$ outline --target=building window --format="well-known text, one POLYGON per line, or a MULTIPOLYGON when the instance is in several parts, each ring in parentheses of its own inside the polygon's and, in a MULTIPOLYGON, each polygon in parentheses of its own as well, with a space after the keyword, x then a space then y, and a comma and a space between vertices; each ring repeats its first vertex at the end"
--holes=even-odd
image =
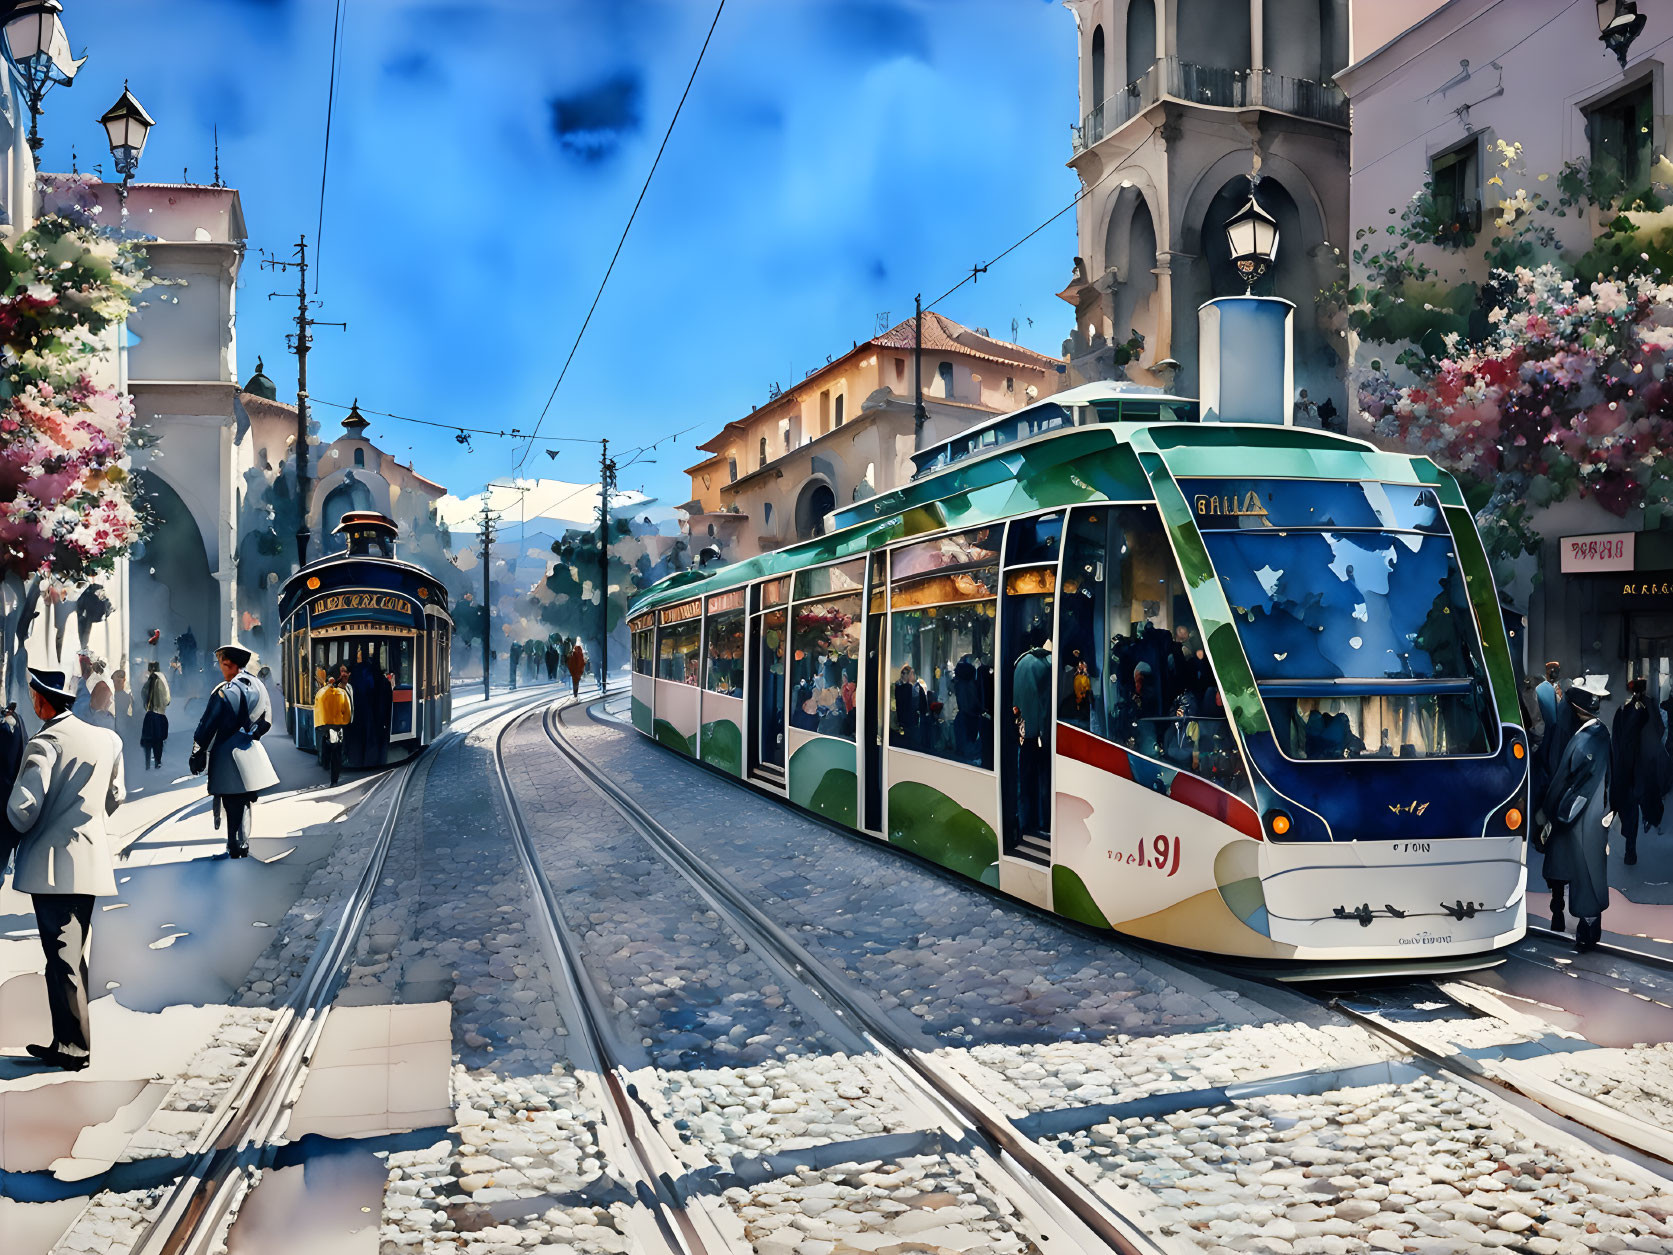
POLYGON ((949 362, 940 362, 938 369, 938 373, 942 386, 942 396, 947 399, 954 399, 953 365, 949 362))
POLYGON ((355 448, 353 457, 354 465, 358 467, 364 467, 365 461, 364 449, 360 448, 355 448))
POLYGON ((900 357, 894 358, 895 370, 895 374, 897 381, 904 379, 905 373, 905 359, 900 357))
POLYGON ((729 482, 736 482, 738 475, 738 467, 736 457, 729 457, 728 461, 729 471, 729 482))
POLYGON ((1481 203, 1479 165, 1480 137, 1472 137, 1466 142, 1433 156, 1430 165, 1430 193, 1434 208, 1434 224, 1436 243, 1449 243, 1473 236, 1481 227, 1481 203))
POLYGON ((1103 103, 1105 96, 1105 64, 1106 54, 1104 33, 1100 24, 1093 32, 1091 44, 1091 108, 1095 108, 1103 103))
POLYGON ((1653 155, 1652 89, 1647 81, 1634 89, 1589 109, 1586 116, 1594 192, 1601 190, 1605 198, 1613 199, 1625 192, 1639 190, 1647 184, 1653 155))
POLYGON ((767 437, 761 436, 759 443, 759 467, 765 467, 768 459, 767 448, 767 437))
POLYGON ((845 394, 838 394, 834 400, 834 425, 838 427, 842 426, 845 420, 844 412, 845 404, 845 394))
POLYGON ((820 429, 821 434, 831 431, 831 394, 828 389, 821 392, 819 403, 820 429))
POLYGON ((1008 393, 1014 393, 1015 389, 1015 384, 1014 377, 1007 377, 1005 383, 1005 391, 1008 393))
POLYGON ((771 503, 763 503, 763 527, 770 532, 772 525, 773 508, 771 503))

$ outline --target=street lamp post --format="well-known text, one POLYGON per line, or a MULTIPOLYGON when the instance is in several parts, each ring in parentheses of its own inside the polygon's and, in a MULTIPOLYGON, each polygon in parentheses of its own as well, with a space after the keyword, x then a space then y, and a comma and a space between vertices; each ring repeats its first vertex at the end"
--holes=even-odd
POLYGON ((123 220, 127 217, 126 202, 130 183, 137 170, 141 154, 154 121, 129 89, 126 82, 121 97, 99 120, 106 130, 116 170, 122 176, 117 188, 123 220))
POLYGON ((1631 45, 1642 31, 1648 19, 1638 11, 1636 0, 1595 0, 1601 41, 1616 55, 1623 70, 1625 69, 1631 45))
POLYGON ((21 73, 25 95, 31 116, 28 143, 32 153, 38 153, 43 143, 38 128, 43 99, 53 85, 70 86, 85 57, 76 60, 70 53, 68 38, 59 15, 62 11, 60 0, 31 0, 15 8, 3 29, 7 51, 21 73))
POLYGON ((1246 295, 1252 293, 1253 286, 1268 270, 1275 259, 1279 241, 1279 232, 1276 220, 1256 202, 1252 179, 1250 195, 1244 206, 1225 223, 1225 230, 1232 260, 1246 286, 1246 295))

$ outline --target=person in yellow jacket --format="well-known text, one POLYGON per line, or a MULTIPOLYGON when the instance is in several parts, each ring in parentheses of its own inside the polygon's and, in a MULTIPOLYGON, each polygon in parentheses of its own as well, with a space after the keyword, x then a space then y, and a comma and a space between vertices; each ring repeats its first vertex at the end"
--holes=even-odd
POLYGON ((324 682, 317 693, 314 708, 315 735, 322 766, 329 770, 332 785, 338 784, 344 756, 344 741, 353 717, 353 704, 345 665, 336 677, 320 674, 324 682))

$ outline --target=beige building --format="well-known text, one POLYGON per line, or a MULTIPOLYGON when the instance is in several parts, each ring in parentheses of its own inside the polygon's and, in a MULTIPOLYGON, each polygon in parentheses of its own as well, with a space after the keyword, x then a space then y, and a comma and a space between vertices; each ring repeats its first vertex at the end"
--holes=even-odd
POLYGON ((1331 79, 1349 60, 1349 0, 1065 0, 1077 23, 1082 119, 1073 129, 1071 164, 1087 193, 1077 207, 1078 245, 1072 280, 1059 295, 1075 308, 1076 328, 1066 347, 1074 383, 1118 377, 1116 349, 1135 330, 1145 337, 1144 349, 1126 371, 1134 380, 1193 396, 1197 390, 1197 308, 1211 298, 1242 293, 1223 227, 1248 198, 1250 171, 1259 170, 1258 201, 1277 219, 1281 236, 1276 266, 1255 290, 1295 303, 1295 381, 1316 404, 1329 397, 1344 410, 1340 353, 1315 312, 1317 295, 1336 275, 1336 247, 1348 247, 1348 106, 1331 79), (1163 363, 1178 362, 1177 377, 1163 363))
POLYGON ((1012 410, 1062 387, 1063 362, 963 326, 933 311, 923 314, 922 382, 926 417, 922 432, 915 430, 913 362, 916 330, 911 318, 852 349, 697 446, 710 456, 686 470, 692 479, 692 500, 681 507, 693 554, 714 545, 728 561, 744 558, 822 533, 831 510, 905 483, 912 473, 911 454, 923 444, 946 439, 992 413, 1012 410))

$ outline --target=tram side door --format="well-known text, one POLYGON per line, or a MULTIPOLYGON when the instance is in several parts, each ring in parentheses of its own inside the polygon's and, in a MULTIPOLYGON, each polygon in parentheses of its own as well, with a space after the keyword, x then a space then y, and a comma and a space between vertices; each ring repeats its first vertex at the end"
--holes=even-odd
POLYGON ((773 585, 762 585, 751 591, 757 600, 750 615, 747 648, 750 686, 747 705, 749 778, 759 783, 782 790, 785 783, 785 748, 786 650, 788 635, 788 615, 782 589, 777 597, 769 600, 773 585))
POLYGON ((884 610, 887 593, 886 579, 887 555, 877 554, 872 558, 865 636, 865 658, 862 735, 864 751, 862 828, 869 832, 881 834, 883 825, 883 789, 885 714, 884 662, 886 619, 884 610))
POLYGON ((1011 524, 1000 605, 999 678, 999 717, 994 724, 1001 793, 1005 853, 1049 865, 1052 851, 1053 759, 1055 740, 1055 664, 1052 651, 1055 634, 1056 537, 1047 532, 1062 516, 1011 524), (1025 545, 1012 543, 1024 539, 1018 529, 1031 523, 1038 537, 1025 545), (1018 559, 1034 559, 1026 565, 1008 565, 1018 559))

